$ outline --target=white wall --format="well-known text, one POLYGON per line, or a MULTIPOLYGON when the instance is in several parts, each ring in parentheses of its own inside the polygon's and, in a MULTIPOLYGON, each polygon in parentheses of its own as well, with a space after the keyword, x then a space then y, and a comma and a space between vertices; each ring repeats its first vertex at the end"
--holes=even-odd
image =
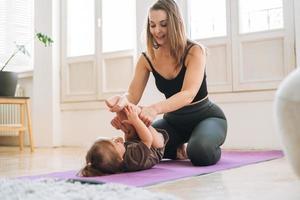
POLYGON ((225 103, 218 104, 224 111, 228 121, 228 129, 227 138, 224 145, 225 148, 236 149, 242 148, 253 149, 280 149, 280 143, 279 138, 276 133, 275 126, 273 119, 273 101, 266 101, 260 102, 261 101, 257 102, 225 103))
POLYGON ((32 108, 33 132, 35 135, 35 142, 37 146, 61 146, 61 128, 60 119, 61 115, 60 108, 60 73, 59 75, 60 67, 60 0, 40 0, 35 2, 35 16, 34 20, 35 30, 49 35, 55 42, 49 47, 45 47, 39 42, 35 40, 34 51, 34 65, 33 88, 32 108))

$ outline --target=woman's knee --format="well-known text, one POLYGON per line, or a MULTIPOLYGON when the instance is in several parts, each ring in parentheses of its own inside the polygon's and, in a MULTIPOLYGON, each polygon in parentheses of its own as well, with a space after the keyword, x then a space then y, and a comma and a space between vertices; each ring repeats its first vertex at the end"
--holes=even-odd
POLYGON ((187 150, 187 154, 191 161, 194 165, 203 166, 212 165, 218 162, 221 156, 221 151, 220 147, 224 142, 226 137, 227 125, 226 120, 219 118, 209 118, 204 120, 197 125, 194 129, 189 140, 187 150))
POLYGON ((191 161, 193 165, 198 166, 206 166, 216 164, 220 159, 221 155, 221 151, 220 147, 217 147, 206 144, 204 142, 198 141, 191 141, 193 142, 189 142, 187 148, 187 155, 188 157, 191 161))

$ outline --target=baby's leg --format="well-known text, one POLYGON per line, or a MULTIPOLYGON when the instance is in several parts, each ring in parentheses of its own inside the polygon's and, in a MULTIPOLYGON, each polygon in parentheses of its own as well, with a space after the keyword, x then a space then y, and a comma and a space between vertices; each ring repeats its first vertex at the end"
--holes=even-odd
MULTIPOLYGON (((125 120, 127 120, 127 117, 123 109, 117 112, 116 113, 117 117, 122 121, 125 120)), ((138 113, 142 112, 141 111, 141 108, 140 107, 133 104, 129 102, 127 102, 127 106, 128 105, 134 106, 133 107, 137 112, 138 113)))
POLYGON ((111 112, 118 112, 122 110, 125 106, 126 104, 127 106, 128 101, 126 97, 126 95, 116 95, 114 96, 109 98, 105 100, 106 105, 109 107, 111 112))
POLYGON ((114 96, 109 98, 105 100, 106 105, 110 108, 111 108, 115 105, 116 105, 119 100, 121 96, 120 95, 116 95, 114 96))
POLYGON ((127 117, 124 111, 122 110, 117 112, 116 113, 117 116, 121 121, 126 120, 127 120, 127 117))

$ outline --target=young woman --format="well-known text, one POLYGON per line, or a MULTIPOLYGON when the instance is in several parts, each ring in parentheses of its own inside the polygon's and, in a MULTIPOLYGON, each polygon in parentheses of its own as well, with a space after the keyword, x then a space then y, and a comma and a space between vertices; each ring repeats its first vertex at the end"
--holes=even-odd
MULTIPOLYGON (((184 23, 177 4, 172 0, 159 0, 150 7, 148 15, 148 21, 146 29, 147 33, 147 51, 142 53, 137 63, 135 74, 129 88, 127 98, 132 104, 137 104, 141 98, 151 72, 154 76, 156 85, 159 91, 165 95, 166 99, 143 107, 139 115, 141 119, 147 125, 166 130, 169 135, 169 140, 166 146, 164 158, 177 159, 177 153, 178 149, 184 149, 183 145, 187 142, 187 147, 186 152, 188 157, 194 165, 202 166, 215 164, 220 159, 221 153, 220 147, 225 141, 227 129, 227 122, 224 114, 220 108, 209 100, 208 95, 205 70, 206 58, 205 48, 201 45, 187 39, 184 27, 184 23), (163 119, 153 122, 157 115, 164 114, 163 119)), ((111 110, 116 111, 119 109, 118 102, 111 110)))

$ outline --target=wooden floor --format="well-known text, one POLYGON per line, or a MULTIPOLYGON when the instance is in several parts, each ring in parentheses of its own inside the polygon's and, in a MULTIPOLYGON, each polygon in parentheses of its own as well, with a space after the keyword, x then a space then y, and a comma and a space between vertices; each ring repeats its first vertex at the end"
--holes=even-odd
MULTIPOLYGON (((183 199, 194 200, 225 200, 230 199, 235 200, 256 200, 260 199, 265 200, 300 200, 300 181, 293 172, 285 158, 275 160, 246 166, 205 175, 168 182, 152 186, 145 188, 151 191, 169 193, 183 199)), ((0 147, 0 177, 14 177, 26 175, 33 175, 58 171, 78 169, 83 165, 86 149, 80 148, 37 148, 34 153, 30 153, 28 148, 21 152, 16 147, 0 147)))

